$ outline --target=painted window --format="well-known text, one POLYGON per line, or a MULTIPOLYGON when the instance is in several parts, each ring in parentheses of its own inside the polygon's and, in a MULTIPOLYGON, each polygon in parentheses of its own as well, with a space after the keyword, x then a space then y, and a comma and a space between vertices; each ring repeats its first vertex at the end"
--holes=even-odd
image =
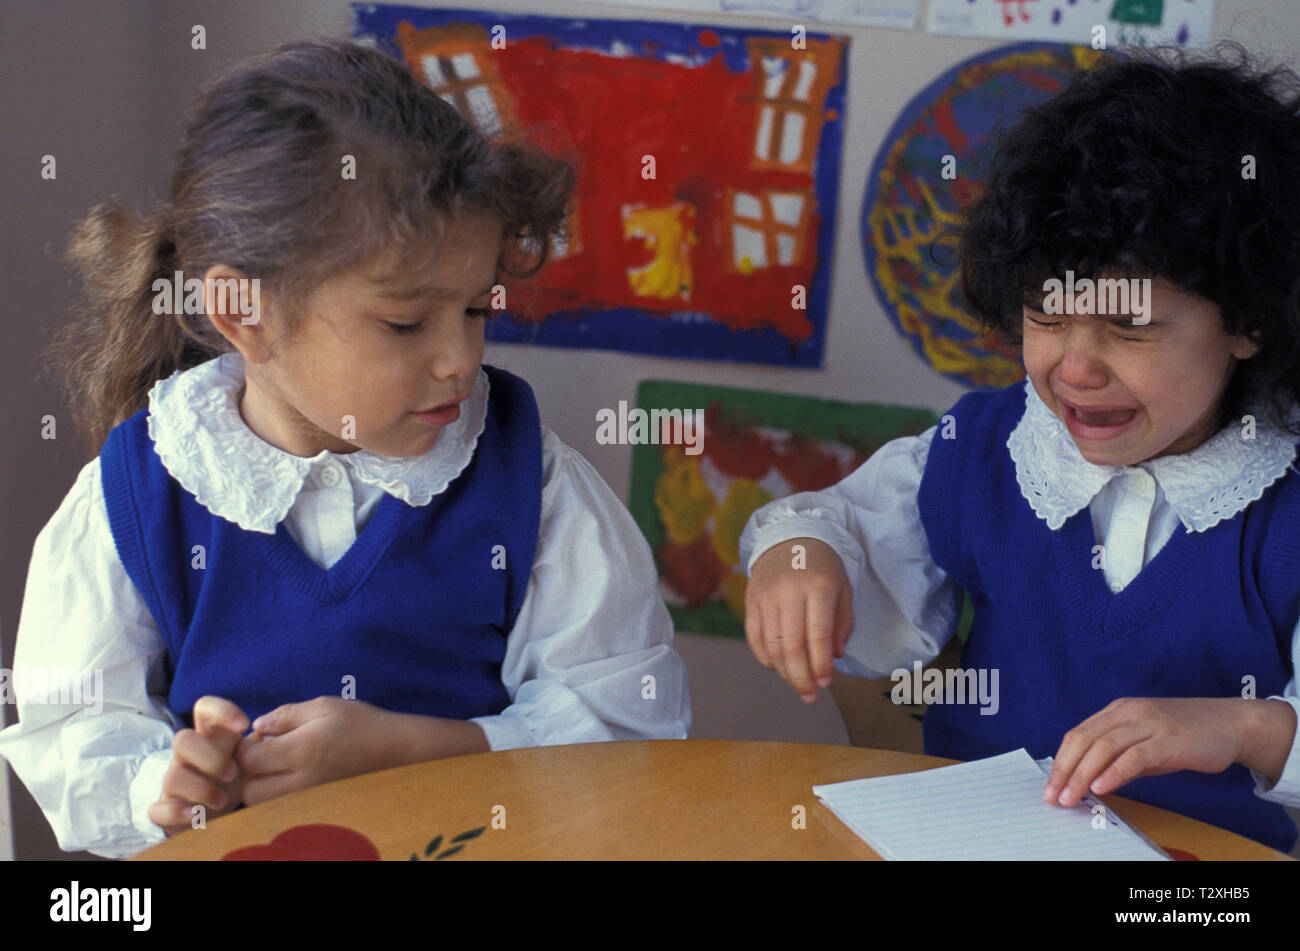
POLYGON ((793 266, 803 263, 810 244, 809 234, 814 197, 811 192, 799 191, 762 190, 757 192, 736 190, 728 193, 726 206, 731 247, 728 264, 731 268, 747 275, 755 270, 779 266, 793 266))
POLYGON ((408 63, 416 64, 426 84, 472 122, 483 133, 490 136, 499 135, 511 126, 514 110, 512 99, 496 70, 489 36, 483 27, 469 22, 421 30, 398 30, 398 42, 408 63))
POLYGON ((748 43, 756 91, 756 111, 753 162, 755 167, 810 172, 825 118, 823 111, 826 96, 835 79, 836 60, 832 51, 812 41, 804 50, 793 49, 787 41, 753 40, 748 43))

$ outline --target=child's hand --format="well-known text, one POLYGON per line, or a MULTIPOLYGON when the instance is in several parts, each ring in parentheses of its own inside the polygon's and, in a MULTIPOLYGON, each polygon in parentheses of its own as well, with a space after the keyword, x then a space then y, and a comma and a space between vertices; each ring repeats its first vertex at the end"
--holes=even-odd
POLYGON ((745 598, 745 627, 748 644, 761 664, 778 672, 808 703, 817 699, 817 686, 829 687, 832 676, 832 656, 842 658, 846 641, 852 630, 851 589, 841 561, 831 546, 812 538, 794 538, 772 547, 754 563, 745 598), (803 546, 804 552, 796 558, 795 545, 803 546))
POLYGON ((392 736, 392 714, 360 700, 323 696, 307 702, 283 705, 258 718, 253 724, 254 732, 240 743, 236 757, 244 776, 244 802, 251 805, 297 790, 390 766, 387 745, 392 736))
POLYGON ((194 805, 203 805, 207 817, 215 817, 231 810, 242 800, 241 775, 233 755, 243 733, 249 726, 248 717, 234 704, 218 697, 204 696, 196 702, 193 711, 194 729, 178 730, 173 741, 173 757, 165 776, 160 800, 148 807, 149 818, 169 835, 191 828, 194 805))
POLYGON ((1045 801, 1067 806, 1075 805, 1088 792, 1107 794, 1135 778, 1186 769, 1216 774, 1243 758, 1242 704, 1260 704, 1268 701, 1230 699, 1124 698, 1115 701, 1068 732, 1060 745, 1044 794, 1045 801))

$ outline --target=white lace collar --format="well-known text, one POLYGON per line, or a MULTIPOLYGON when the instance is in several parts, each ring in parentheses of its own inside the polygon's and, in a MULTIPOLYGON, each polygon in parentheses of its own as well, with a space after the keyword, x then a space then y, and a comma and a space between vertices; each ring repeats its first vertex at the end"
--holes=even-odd
MULTIPOLYGON (((1287 471, 1295 456, 1296 438, 1264 422, 1265 417, 1256 413, 1259 422, 1254 439, 1244 439, 1236 424, 1229 425, 1191 452, 1149 460, 1139 465, 1156 479, 1167 500, 1188 531, 1204 531, 1241 511, 1287 471)), ((1083 457, 1065 425, 1040 399, 1031 382, 1026 380, 1026 412, 1007 441, 1021 493, 1036 513, 1055 531, 1069 518, 1086 507, 1111 479, 1136 467, 1093 465, 1083 457)))
POLYGON ((415 458, 389 458, 361 450, 345 454, 324 450, 310 458, 292 455, 262 440, 243 421, 237 401, 244 381, 243 358, 233 351, 155 383, 149 393, 148 430, 166 470, 209 511, 248 530, 272 534, 294 504, 311 469, 330 458, 349 468, 356 478, 418 507, 426 504, 449 485, 469 463, 484 426, 489 386, 485 372, 480 370, 469 399, 462 406, 461 418, 444 429, 431 451, 415 458))

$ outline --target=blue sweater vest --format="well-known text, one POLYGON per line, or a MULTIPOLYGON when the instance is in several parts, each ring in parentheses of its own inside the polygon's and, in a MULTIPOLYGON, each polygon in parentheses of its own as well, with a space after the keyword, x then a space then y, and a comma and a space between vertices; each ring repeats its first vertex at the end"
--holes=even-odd
MULTIPOLYGON (((971 596, 976 619, 963 653, 962 667, 999 670, 1000 706, 995 715, 982 715, 977 704, 931 705, 924 718, 925 753, 968 761, 1024 747, 1035 758, 1055 755, 1065 732, 1120 697, 1241 697, 1245 676, 1254 677, 1257 697, 1280 694, 1291 675, 1291 639, 1300 608, 1300 475, 1289 472, 1239 515, 1199 534, 1178 530, 1126 588, 1112 594, 1100 570, 1093 568, 1095 537, 1087 507, 1053 531, 1037 517, 1019 490, 1006 441, 1026 409, 1024 383, 997 392, 967 394, 953 408, 955 439, 933 438, 919 492, 919 510, 933 560, 971 596)), ((1117 794, 1200 819, 1289 852, 1298 834, 1281 806, 1257 798, 1249 771, 1238 763, 1218 775, 1186 771, 1134 780, 1117 794)))
POLYGON ((171 710, 190 723, 194 701, 207 693, 232 700, 252 719, 282 704, 342 693, 353 685, 356 698, 390 711, 460 719, 499 713, 510 702, 499 674, 508 635, 522 604, 536 549, 541 503, 541 434, 537 406, 525 381, 488 367, 490 394, 485 426, 470 463, 444 491, 419 508, 386 494, 348 551, 327 571, 308 559, 281 522, 273 535, 245 530, 207 510, 165 470, 148 435, 146 408, 113 429, 101 453, 102 480, 112 534, 123 566, 144 599, 166 642, 171 710), (205 565, 195 554, 203 546, 205 565))

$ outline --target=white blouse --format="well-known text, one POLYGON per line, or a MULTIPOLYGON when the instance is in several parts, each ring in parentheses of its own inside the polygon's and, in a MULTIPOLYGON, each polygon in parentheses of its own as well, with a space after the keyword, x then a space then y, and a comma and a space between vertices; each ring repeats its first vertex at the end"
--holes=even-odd
MULTIPOLYGON (((813 537, 830 545, 840 556, 852 587, 853 630, 837 669, 877 679, 935 657, 956 631, 962 604, 961 590, 932 560, 920 518, 917 496, 930 445, 941 427, 932 427, 920 436, 893 439, 838 485, 777 500, 753 513, 741 537, 740 556, 747 569, 769 548, 796 537, 813 537)), ((1296 438, 1261 422, 1249 439, 1239 425, 1231 424, 1189 453, 1157 458, 1132 467, 1096 466, 1083 458, 1063 422, 1045 406, 1026 380, 1026 412, 1007 441, 1022 496, 1052 531, 1087 506, 1102 553, 1101 568, 1111 591, 1121 591, 1158 552, 1181 524, 1185 531, 1204 531, 1240 512, 1286 472, 1295 457, 1296 438)), ((1282 775, 1270 788, 1270 779, 1255 773, 1258 796, 1300 808, 1300 733, 1298 729, 1282 775)), ((1290 703, 1300 718, 1300 697, 1294 675, 1279 698, 1290 703)), ((1300 621, 1292 635, 1292 671, 1300 670, 1300 621)))
MULTIPOLYGON (((111 534, 97 457, 82 469, 71 490, 35 541, 22 605, 13 676, 20 722, 0 732, 0 748, 50 820, 61 848, 123 858, 164 839, 163 831, 147 818, 148 806, 159 799, 174 732, 184 725, 166 706, 165 645, 151 614, 120 563, 111 534), (82 691, 52 686, 71 671, 82 691)), ((537 551, 525 597, 506 646, 501 678, 512 703, 498 715, 475 718, 492 749, 624 739, 684 738, 691 722, 685 665, 672 648, 673 632, 649 547, 625 508, 588 462, 543 426, 543 486, 537 551)), ((470 398, 428 454, 412 459, 391 459, 360 450, 346 455, 323 451, 311 458, 290 455, 260 439, 243 421, 237 405, 243 381, 242 357, 232 352, 155 384, 149 393, 150 435, 168 472, 210 511, 251 531, 273 533, 280 520, 312 561, 326 569, 343 557, 386 492, 414 506, 426 505, 468 465, 485 423, 489 381, 481 370, 470 398)))

